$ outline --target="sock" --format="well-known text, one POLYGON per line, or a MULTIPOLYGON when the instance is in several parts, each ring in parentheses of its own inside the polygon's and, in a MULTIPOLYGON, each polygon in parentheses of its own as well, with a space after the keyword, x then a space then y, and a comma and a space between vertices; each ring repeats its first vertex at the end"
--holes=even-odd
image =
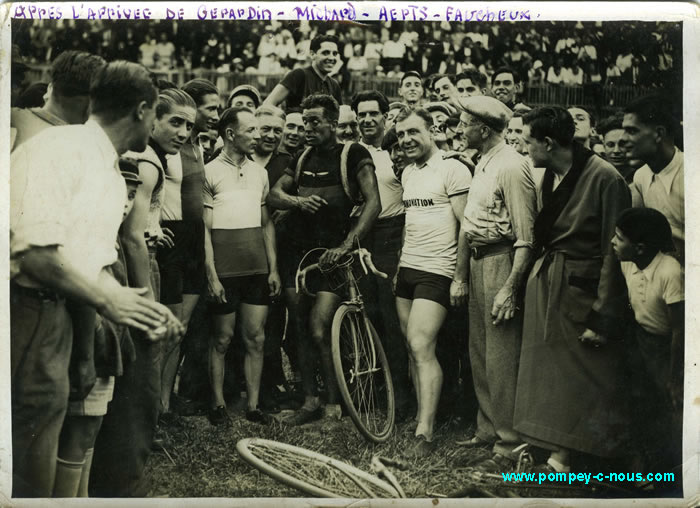
POLYGON ((90 448, 86 451, 85 458, 85 462, 83 467, 78 490, 77 497, 88 497, 88 487, 91 467, 93 458, 94 448, 90 448))
POLYGON ((60 498, 69 498, 76 497, 81 479, 82 472, 85 461, 77 462, 66 461, 57 457, 57 465, 53 493, 53 497, 60 498))

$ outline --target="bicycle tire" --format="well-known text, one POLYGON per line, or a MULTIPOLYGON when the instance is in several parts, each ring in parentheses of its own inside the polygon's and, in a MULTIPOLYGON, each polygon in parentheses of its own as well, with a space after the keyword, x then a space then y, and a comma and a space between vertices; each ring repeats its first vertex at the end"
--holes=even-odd
POLYGON ((295 489, 315 497, 364 499, 369 498, 399 498, 399 494, 393 486, 377 477, 351 465, 316 452, 303 448, 276 441, 258 438, 245 438, 237 442, 236 449, 241 458, 249 464, 274 479, 295 489), (328 486, 331 481, 336 482, 335 486, 328 486), (368 496, 367 488, 374 495, 368 496))
POLYGON ((334 368, 340 392, 350 417, 361 434, 372 442, 379 443, 386 441, 393 430, 395 414, 394 392, 389 365, 378 334, 360 306, 352 303, 343 303, 335 313, 332 328, 332 349, 334 368), (355 369, 353 364, 357 358, 361 362, 360 369, 355 369), (371 362, 374 355, 374 365, 370 367, 371 362), (361 371, 358 376, 356 370, 361 371))

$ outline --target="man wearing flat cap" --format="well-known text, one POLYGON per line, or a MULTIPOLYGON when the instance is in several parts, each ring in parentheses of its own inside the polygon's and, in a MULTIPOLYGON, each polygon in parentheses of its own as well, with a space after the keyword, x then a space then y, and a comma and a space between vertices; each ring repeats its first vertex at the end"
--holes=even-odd
POLYGON ((465 444, 469 446, 493 445, 493 457, 483 462, 480 467, 490 472, 510 469, 517 457, 515 450, 523 441, 513 429, 513 416, 522 326, 522 316, 518 308, 522 286, 532 254, 534 221, 536 213, 536 190, 529 161, 504 141, 503 132, 512 114, 511 110, 499 100, 488 96, 475 96, 457 100, 462 109, 458 131, 469 147, 478 150, 481 157, 475 169, 459 237, 457 267, 450 292, 452 306, 463 305, 468 298, 469 316, 469 350, 475 389, 479 405, 476 434, 465 444))

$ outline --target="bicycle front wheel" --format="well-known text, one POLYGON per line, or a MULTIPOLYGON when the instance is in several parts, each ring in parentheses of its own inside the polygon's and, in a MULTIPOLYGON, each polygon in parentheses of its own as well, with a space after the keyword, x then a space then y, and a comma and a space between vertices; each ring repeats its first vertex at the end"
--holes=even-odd
POLYGON ((335 313, 332 328, 332 349, 335 372, 340 392, 351 418, 360 432, 371 441, 379 443, 385 441, 389 436, 393 428, 395 415, 394 391, 387 359, 377 333, 362 309, 356 304, 342 304, 335 313))
POLYGON ((242 459, 269 476, 307 494, 318 497, 367 499, 368 498, 396 498, 401 497, 394 487, 375 476, 346 463, 307 449, 275 441, 257 438, 246 438, 237 442, 236 449, 242 459))

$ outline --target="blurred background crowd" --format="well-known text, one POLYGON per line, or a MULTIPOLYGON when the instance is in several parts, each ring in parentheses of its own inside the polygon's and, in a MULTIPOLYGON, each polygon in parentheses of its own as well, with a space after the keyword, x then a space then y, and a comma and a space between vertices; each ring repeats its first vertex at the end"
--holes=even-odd
POLYGON ((664 22, 500 22, 383 22, 310 24, 296 21, 258 21, 231 23, 223 21, 99 21, 65 20, 46 22, 13 21, 13 42, 21 48, 22 56, 40 75, 60 51, 70 49, 89 51, 108 60, 123 59, 138 62, 173 82, 182 83, 196 76, 209 77, 224 94, 241 84, 254 84, 265 96, 278 81, 270 78, 308 64, 310 40, 318 33, 334 34, 339 38, 341 55, 334 76, 341 85, 344 98, 359 90, 377 87, 389 97, 397 97, 398 80, 406 71, 418 71, 424 76, 435 74, 456 74, 473 67, 490 77, 494 70, 502 66, 513 68, 521 75, 524 87, 524 99, 530 104, 560 102, 588 103, 596 109, 626 103, 630 98, 630 87, 646 93, 652 87, 682 82, 682 34, 680 24, 664 22), (541 93, 554 88, 570 88, 574 96, 541 93))

